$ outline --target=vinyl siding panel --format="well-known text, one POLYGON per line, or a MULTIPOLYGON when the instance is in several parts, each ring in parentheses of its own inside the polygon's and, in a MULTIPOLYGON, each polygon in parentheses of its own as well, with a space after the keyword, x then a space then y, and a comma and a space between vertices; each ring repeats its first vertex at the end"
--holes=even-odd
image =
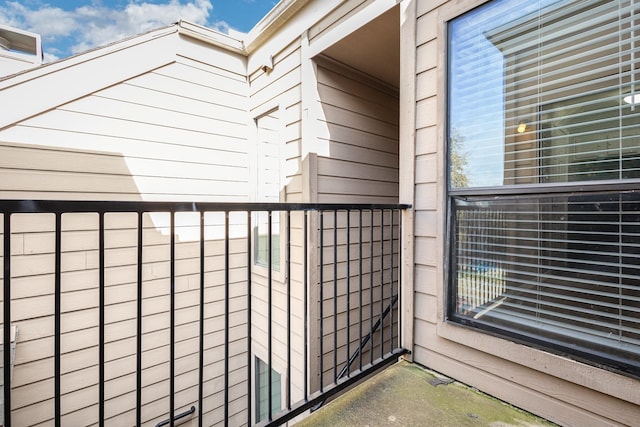
POLYGON ((320 137, 328 147, 329 155, 319 156, 318 163, 318 185, 319 199, 324 202, 343 201, 350 197, 363 202, 398 202, 398 100, 396 91, 339 66, 335 64, 325 65, 321 61, 318 65, 318 90, 321 113, 320 121, 325 131, 320 137))
MULTIPOLYGON (((74 217, 78 218, 85 228, 90 226, 85 215, 68 214, 63 223, 62 241, 69 244, 63 245, 61 312, 62 390, 63 419, 80 426, 89 414, 97 411, 98 350, 97 231, 74 231, 74 217), (77 233, 84 235, 83 241, 95 242, 96 247, 73 245, 77 233), (69 263, 68 258, 80 260, 69 263)), ((14 254, 11 266, 26 264, 45 266, 38 269, 12 268, 12 283, 23 291, 12 294, 12 319, 19 329, 13 384, 14 421, 21 425, 32 425, 49 420, 52 411, 31 411, 40 406, 48 408, 53 398, 53 306, 53 254, 46 251, 42 254, 14 254)), ((108 214, 106 236, 105 340, 106 378, 105 386, 107 423, 118 423, 135 415, 135 381, 137 265, 135 252, 126 258, 118 255, 125 250, 116 239, 126 232, 135 240, 135 216, 128 214, 108 214), (127 219, 133 223, 129 229, 122 228, 127 219), (118 280, 113 284, 111 272, 117 272, 118 280)), ((143 238, 146 244, 142 269, 143 363, 143 411, 148 422, 154 424, 166 416, 166 401, 160 412, 149 409, 157 402, 166 399, 169 349, 169 236, 159 234, 148 215, 143 238)), ((176 356, 176 405, 190 406, 197 398, 199 276, 198 265, 199 242, 183 242, 176 246, 175 312, 176 356)), ((223 375, 220 355, 224 346, 224 264, 220 250, 221 241, 206 242, 205 277, 205 369, 212 382, 223 375)), ((247 299, 246 276, 246 239, 230 241, 230 354, 235 360, 230 384, 243 384, 247 375, 246 360, 247 343, 246 338, 247 299)), ((53 224, 43 221, 52 227, 49 231, 39 230, 39 240, 53 241, 53 224)), ((24 228, 20 219, 30 220, 30 215, 16 215, 13 221, 18 229, 24 228)), ((220 399, 222 388, 214 388, 207 397, 220 399)), ((90 215, 96 222, 98 215, 90 215)), ((51 247, 47 241, 42 247, 51 247)))
MULTIPOLYGON (((354 363, 346 370, 351 372, 379 357, 397 343, 397 306, 393 307, 392 314, 384 318, 383 329, 372 333, 372 338, 358 355, 360 333, 366 336, 388 307, 398 288, 390 284, 397 280, 398 257, 397 253, 398 231, 394 226, 392 244, 389 212, 384 213, 385 230, 380 231, 381 213, 377 210, 373 216, 373 236, 370 212, 364 211, 362 219, 362 239, 359 234, 360 217, 356 212, 350 215, 349 243, 347 244, 347 213, 338 213, 336 225, 333 214, 325 214, 322 220, 322 246, 323 265, 317 265, 317 280, 322 293, 316 290, 314 295, 320 320, 310 328, 325 331, 322 340, 315 345, 322 357, 313 364, 320 371, 311 380, 315 386, 332 384, 347 364, 347 360, 355 354, 354 363)), ((314 116, 317 142, 321 150, 317 157, 317 175, 315 186, 319 202, 365 203, 398 202, 398 99, 397 90, 382 84, 365 75, 366 70, 355 71, 324 57, 314 58, 316 71, 317 112, 314 116)), ((313 233, 316 246, 320 241, 320 235, 313 233)), ((340 9, 342 13, 347 13, 345 6, 340 9)), ((397 214, 392 222, 397 226, 397 214)), ((313 223, 319 226, 319 218, 313 223)))
MULTIPOLYGON (((296 39, 273 57, 274 69, 268 73, 259 70, 249 76, 250 84, 251 114, 254 119, 265 112, 275 108, 279 109, 281 151, 283 155, 283 168, 285 182, 299 181, 302 177, 300 153, 301 136, 299 126, 301 119, 301 63, 300 40, 296 39)), ((292 187, 288 185, 284 189, 286 196, 286 202, 291 197, 300 197, 301 186, 292 187)))
MULTIPOLYGON (((50 199, 248 201, 249 197, 248 85, 241 60, 228 53, 217 64, 224 68, 208 65, 196 56, 210 50, 184 42, 185 53, 173 63, 47 111, 0 131, 0 197, 15 199, 50 199)), ((55 220, 53 215, 12 215, 12 320, 18 327, 18 341, 13 379, 13 422, 17 425, 49 424, 53 413, 55 220)), ((62 218, 61 297, 62 424, 80 426, 97 417, 99 268, 97 215, 64 214, 62 218)), ((105 416, 107 425, 135 424, 137 280, 137 220, 134 214, 111 214, 106 216, 105 247, 105 416)), ((142 377, 143 423, 151 426, 168 417, 168 401, 170 284, 168 214, 145 214, 142 273, 142 377)), ((196 216, 178 215, 175 278, 176 411, 181 411, 197 401, 199 304, 199 251, 196 216)), ((224 348, 224 266, 221 215, 208 215, 205 269, 205 392, 205 426, 221 420, 223 365, 219 362, 224 348)), ((231 413, 240 424, 247 403, 245 381, 248 376, 246 330, 247 288, 246 237, 231 242, 230 289, 231 413)), ((246 226, 239 219, 232 226, 233 236, 242 236, 246 226)))
POLYGON ((484 1, 463 2, 418 0, 416 4, 416 71, 406 74, 415 80, 415 96, 407 110, 415 114, 415 158, 403 159, 413 167, 415 177, 407 174, 411 181, 401 183, 416 189, 412 200, 415 210, 413 229, 414 239, 413 275, 415 279, 413 360, 504 400, 563 425, 597 426, 606 425, 634 425, 640 415, 636 380, 529 347, 445 322, 446 281, 445 250, 448 246, 446 242, 445 167, 446 152, 444 138, 446 126, 445 101, 446 94, 445 75, 446 22, 478 5, 484 1), (613 389, 605 384, 617 384, 613 389))
POLYGON ((66 60, 31 70, 0 82, 2 97, 11 101, 12 109, 4 110, 0 122, 0 128, 5 128, 42 112, 54 109, 61 105, 107 87, 119 84, 135 75, 141 75, 174 62, 177 42, 177 28, 166 27, 153 31, 146 34, 106 46, 66 60))
POLYGON ((128 81, 20 123, 0 133, 3 154, 0 169, 3 179, 0 194, 9 199, 14 192, 22 198, 76 198, 88 193, 88 197, 96 199, 101 192, 109 199, 178 199, 219 201, 246 200, 248 193, 248 158, 246 106, 246 84, 242 87, 238 75, 218 70, 207 72, 184 58, 184 63, 174 64, 128 81), (188 76, 199 77, 196 84, 185 81, 188 76), (184 79, 178 78, 180 70, 188 70, 184 79), (225 87, 224 99, 219 87, 225 87), (233 88, 241 91, 234 93, 228 91, 233 88), (185 86, 193 88, 190 95, 185 86))
MULTIPOLYGON (((389 93, 382 90, 382 97, 369 87, 351 96, 342 94, 343 85, 326 85, 326 89, 338 89, 331 95, 339 99, 336 103, 324 105, 334 117, 335 125, 324 119, 316 126, 308 121, 318 119, 308 109, 314 100, 300 97, 312 94, 308 91, 303 92, 300 79, 310 77, 309 72, 315 65, 304 64, 305 74, 301 62, 311 60, 304 56, 306 43, 312 43, 373 2, 354 1, 339 4, 324 16, 317 15, 304 39, 282 47, 274 48, 274 44, 283 40, 283 33, 277 32, 265 46, 266 52, 256 51, 249 60, 251 72, 259 64, 255 59, 273 55, 273 70, 266 73, 259 69, 250 75, 252 116, 256 117, 277 106, 281 109, 284 131, 287 185, 284 193, 287 201, 344 201, 348 202, 397 201, 397 172, 398 154, 397 117, 391 119, 391 131, 384 121, 388 113, 385 109, 389 93), (327 175, 319 176, 301 171, 303 162, 307 162, 310 170, 316 170, 315 155, 302 159, 302 133, 309 129, 329 128, 331 135, 311 133, 309 141, 305 141, 313 153, 315 144, 312 139, 324 139, 319 145, 331 144, 330 154, 317 160, 317 168, 327 175), (373 179, 377 172, 382 177, 381 181, 390 197, 376 197, 375 186, 363 181, 373 179), (370 112, 359 104, 370 102, 370 112), (307 185, 312 188, 308 193, 302 193, 307 185), (378 152, 370 154, 373 146, 378 152)), ((298 275, 293 272, 301 271, 299 256, 301 249, 298 242, 302 235, 300 219, 295 217, 292 221, 292 288, 299 289, 298 275)), ((324 339, 331 341, 335 335, 339 342, 340 361, 347 357, 346 336, 346 297, 339 297, 340 317, 335 334, 324 339)), ((310 312, 314 316, 329 300, 321 301, 317 295, 319 277, 314 273, 320 266, 311 266, 310 289, 310 312)), ((262 287, 263 296, 257 298, 256 318, 265 319, 266 306, 263 273, 257 272, 253 277, 257 292, 262 287)), ((275 323, 283 321, 279 291, 280 275, 274 275, 273 291, 275 323)), ((311 387, 318 386, 320 376, 329 382, 333 381, 329 370, 319 374, 319 359, 311 362, 311 387)), ((310 251, 315 253, 319 241, 318 218, 315 214, 310 217, 310 251)), ((340 258, 337 268, 341 278, 340 292, 345 296, 346 270, 344 243, 340 243, 340 258)), ((318 323, 310 325, 310 349, 318 349, 318 323)), ((274 331, 274 355, 279 359, 284 340, 274 331)), ((397 90, 391 90, 392 108, 397 116, 397 90)), ((293 296, 294 318, 297 318, 296 303, 301 296, 293 296)), ((351 76, 346 79, 352 84, 361 78, 351 76)), ((320 8, 319 2, 307 8, 311 10, 320 8)), ((264 331, 262 336, 254 341, 265 343, 264 331)), ((319 285, 328 288, 332 286, 330 281, 319 285)), ((295 349, 291 360, 297 360, 298 354, 295 349)), ((331 353, 327 352, 322 357, 331 359, 331 353)), ((300 376, 292 374, 292 379, 301 380, 300 376)), ((352 330, 351 341, 357 335, 352 330)), ((355 342, 351 342, 351 352, 355 347, 355 342)), ((293 369, 302 372, 297 364, 293 369)), ((381 279, 376 276, 376 287, 381 279)), ((390 267, 386 266, 385 278, 390 267)), ((340 233, 345 231, 341 224, 340 233)))
MULTIPOLYGON (((303 214, 293 212, 290 218, 291 230, 291 271, 290 280, 291 298, 287 298, 287 289, 285 265, 286 253, 285 237, 286 233, 286 216, 280 212, 280 268, 274 270, 270 289, 268 278, 268 269, 263 266, 255 266, 252 277, 252 346, 255 356, 267 362, 269 347, 268 322, 269 300, 271 300, 271 347, 272 367, 281 377, 281 383, 285 388, 287 380, 287 344, 291 343, 291 401, 296 402, 304 397, 304 328, 303 271, 303 214), (286 328, 289 321, 291 328, 289 337, 286 328)), ((301 146, 301 49, 299 37, 295 37, 278 51, 273 53, 273 70, 266 72, 260 69, 249 75, 250 89, 250 115, 255 119, 276 108, 279 121, 280 164, 282 183, 280 190, 280 202, 302 201, 302 183, 305 178, 302 171, 301 146)), ((257 179, 252 185, 259 187, 265 184, 257 179)), ((286 404, 284 392, 281 403, 286 404)), ((254 54, 258 56, 264 54, 259 51, 254 54)))

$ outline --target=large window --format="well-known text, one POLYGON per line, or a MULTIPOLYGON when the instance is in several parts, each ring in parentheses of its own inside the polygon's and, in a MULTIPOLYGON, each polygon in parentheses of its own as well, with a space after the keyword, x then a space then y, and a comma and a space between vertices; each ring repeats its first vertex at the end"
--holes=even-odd
POLYGON ((448 92, 448 147, 451 254, 449 319, 635 375, 640 375, 640 193, 640 134, 640 1, 543 0, 532 2, 517 0, 495 0, 452 21, 449 25, 448 92))

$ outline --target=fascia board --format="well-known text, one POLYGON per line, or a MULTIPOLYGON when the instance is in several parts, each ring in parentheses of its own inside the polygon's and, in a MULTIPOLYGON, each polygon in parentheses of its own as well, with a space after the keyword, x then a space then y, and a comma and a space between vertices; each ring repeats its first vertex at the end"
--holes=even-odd
POLYGON ((312 0, 281 0, 271 11, 256 24, 248 34, 245 43, 245 49, 248 55, 255 50, 268 39, 296 13, 312 0))
POLYGON ((237 53, 245 55, 244 41, 205 27, 186 21, 180 21, 178 24, 181 36, 182 35, 193 38, 222 48, 237 53))
POLYGON ((216 45, 222 48, 246 55, 247 56, 267 40, 281 27, 285 24, 302 8, 312 0, 282 0, 260 20, 242 40, 233 37, 205 27, 186 21, 181 21, 178 23, 181 34, 212 44, 216 45))
POLYGON ((121 82, 176 61, 177 38, 177 26, 172 26, 139 36, 63 60, 20 73, 0 81, 0 105, 4 106, 0 119, 0 130, 23 120, 121 82))
POLYGON ((301 7, 295 10, 296 16, 288 15, 276 26, 269 27, 267 37, 263 38, 260 44, 255 44, 251 46, 248 64, 248 74, 250 74, 262 66, 266 59, 277 54, 294 40, 305 32, 346 0, 326 0, 318 1, 296 0, 296 5, 301 7), (304 8, 299 5, 308 5, 304 8))

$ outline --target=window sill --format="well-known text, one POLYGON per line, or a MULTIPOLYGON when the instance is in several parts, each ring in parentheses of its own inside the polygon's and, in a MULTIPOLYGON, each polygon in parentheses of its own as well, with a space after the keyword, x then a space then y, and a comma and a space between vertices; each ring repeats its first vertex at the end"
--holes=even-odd
MULTIPOLYGON (((268 278, 269 268, 263 265, 254 263, 252 266, 252 273, 264 278, 268 278)), ((276 270, 272 268, 271 273, 272 280, 274 285, 277 284, 281 284, 285 283, 285 275, 281 268, 280 270, 276 270)))
POLYGON ((640 399, 637 393, 637 379, 632 378, 551 353, 501 338, 473 328, 448 321, 437 321, 437 335, 442 338, 456 343, 511 362, 553 377, 609 395, 616 398, 636 404, 640 404, 640 399))

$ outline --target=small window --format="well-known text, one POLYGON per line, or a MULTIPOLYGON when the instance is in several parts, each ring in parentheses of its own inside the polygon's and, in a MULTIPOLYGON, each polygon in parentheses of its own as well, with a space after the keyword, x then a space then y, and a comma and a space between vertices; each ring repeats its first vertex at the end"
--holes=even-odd
POLYGON ((273 369, 269 370, 268 364, 256 356, 256 376, 255 380, 256 388, 256 398, 255 402, 256 408, 256 422, 260 422, 269 419, 269 383, 271 383, 271 415, 275 414, 281 410, 281 375, 273 369))
POLYGON ((276 271, 280 271, 280 235, 279 212, 272 212, 271 241, 271 247, 269 247, 269 214, 266 212, 257 212, 254 216, 256 224, 254 227, 254 260, 255 264, 265 268, 269 266, 269 251, 271 251, 271 268, 276 271))
MULTIPOLYGON (((276 203, 280 202, 280 193, 283 187, 282 171, 281 134, 280 129, 279 110, 276 109, 256 119, 257 133, 256 186, 256 201, 261 202, 276 203)), ((271 266, 273 270, 280 271, 280 213, 274 210, 271 214, 271 230, 269 230, 269 212, 259 212, 254 215, 254 264, 264 267, 269 267, 269 250, 271 254, 271 266), (268 241, 271 234, 271 242, 268 241)))
POLYGON ((640 86, 638 82, 637 35, 640 2, 549 0, 533 2, 495 0, 449 22, 448 93, 448 147, 451 254, 449 319, 623 372, 640 374, 640 227, 640 195, 627 189, 640 187, 640 86))

